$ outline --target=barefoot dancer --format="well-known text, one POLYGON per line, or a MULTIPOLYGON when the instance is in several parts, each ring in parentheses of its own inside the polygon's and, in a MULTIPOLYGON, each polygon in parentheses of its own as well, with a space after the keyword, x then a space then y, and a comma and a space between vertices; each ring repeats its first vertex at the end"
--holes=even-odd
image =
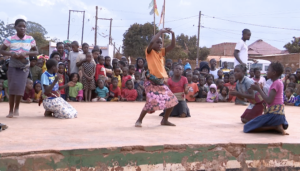
POLYGON ((35 40, 31 36, 25 35, 26 31, 26 24, 25 20, 21 19, 17 19, 15 22, 15 27, 17 34, 12 36, 5 39, 1 48, 0 53, 6 56, 11 56, 9 64, 9 68, 7 73, 8 75, 8 86, 10 95, 9 96, 9 113, 6 117, 11 118, 14 116, 19 116, 19 106, 21 98, 24 94, 25 86, 29 72, 30 63, 29 60, 29 56, 33 56, 38 55, 38 53, 35 40), (10 51, 6 51, 9 47, 10 51))
POLYGON ((169 122, 168 119, 174 107, 178 102, 176 98, 170 90, 164 83, 168 76, 164 67, 165 57, 166 53, 173 49, 175 46, 175 36, 171 29, 162 29, 153 37, 150 43, 145 52, 149 70, 146 74, 147 79, 146 79, 144 84, 146 95, 147 100, 145 106, 142 111, 135 125, 137 127, 141 127, 143 119, 147 113, 152 113, 157 110, 165 110, 165 114, 161 122, 161 125, 176 126, 169 122), (172 33, 172 41, 171 45, 165 48, 162 48, 162 41, 160 36, 165 33, 172 33))
POLYGON ((245 124, 244 128, 244 132, 246 133, 253 132, 261 132, 271 130, 275 130, 279 132, 284 135, 288 135, 289 134, 284 131, 288 128, 288 122, 286 121, 284 109, 283 98, 283 89, 284 87, 282 82, 280 79, 280 77, 283 72, 283 65, 278 62, 274 63, 271 63, 268 68, 267 77, 270 78, 273 82, 269 90, 269 94, 267 96, 260 87, 258 83, 254 84, 256 85, 251 85, 251 88, 258 91, 262 96, 264 100, 268 105, 268 107, 266 111, 265 110, 265 114, 257 117, 245 124))

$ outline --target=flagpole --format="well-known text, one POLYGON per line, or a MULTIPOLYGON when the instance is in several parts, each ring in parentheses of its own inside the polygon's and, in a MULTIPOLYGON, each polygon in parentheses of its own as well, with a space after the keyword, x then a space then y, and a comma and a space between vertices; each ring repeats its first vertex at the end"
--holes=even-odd
POLYGON ((155 26, 156 28, 155 21, 155 0, 154 0, 153 9, 154 23, 154 35, 156 34, 155 31, 156 33, 155 29, 156 30, 155 26))
MULTIPOLYGON (((163 9, 164 7, 163 12, 163 28, 166 28, 164 27, 165 19, 165 0, 164 1, 163 9)), ((164 34, 162 34, 162 47, 164 47, 164 34)))

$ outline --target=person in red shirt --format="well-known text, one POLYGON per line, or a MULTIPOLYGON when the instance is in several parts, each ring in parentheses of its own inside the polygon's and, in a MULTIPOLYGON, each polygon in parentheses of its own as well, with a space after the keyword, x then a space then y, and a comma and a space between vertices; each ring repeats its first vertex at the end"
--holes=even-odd
POLYGON ((33 81, 31 79, 27 79, 27 81, 25 89, 24 95, 21 100, 21 102, 25 103, 29 103, 33 102, 34 96, 35 96, 35 92, 33 88, 33 81))
POLYGON ((99 56, 98 58, 98 62, 100 62, 96 65, 95 78, 96 83, 98 79, 98 77, 102 75, 106 77, 106 70, 104 65, 105 61, 103 56, 99 56))
MULTIPOLYGON (((59 86, 62 86, 68 83, 69 82, 69 78, 65 71, 65 64, 61 62, 58 64, 59 66, 58 72, 59 76, 59 82, 58 80, 59 86)), ((63 89, 61 89, 60 92, 62 98, 66 101, 70 101, 69 98, 69 87, 63 89)))
POLYGON ((234 96, 230 95, 230 92, 232 92, 236 90, 236 86, 235 77, 232 73, 229 77, 229 83, 225 83, 224 86, 226 86, 229 90, 229 96, 228 101, 231 102, 235 102, 236 98, 236 96, 234 96))
POLYGON ((186 100, 189 102, 195 102, 196 100, 195 96, 196 98, 198 95, 199 88, 198 90, 198 88, 197 83, 192 82, 193 75, 192 72, 187 72, 186 75, 188 82, 188 93, 186 97, 186 100))
POLYGON ((121 90, 118 86, 118 78, 114 77, 113 77, 111 81, 112 81, 112 84, 110 84, 109 89, 110 93, 109 91, 109 96, 108 101, 120 101, 121 97, 121 90))
POLYGON ((126 83, 128 80, 132 80, 132 78, 129 74, 129 72, 128 74, 129 70, 128 67, 123 67, 122 72, 122 89, 126 88, 126 83))
POLYGON ((133 88, 133 84, 132 80, 127 80, 126 83, 126 89, 122 89, 122 92, 121 101, 135 101, 138 95, 136 90, 133 88))
MULTIPOLYGON (((169 87, 172 92, 176 97, 179 103, 175 106, 170 115, 171 116, 175 117, 179 117, 183 118, 186 117, 190 117, 190 114, 189 109, 186 102, 186 94, 188 94, 188 81, 186 77, 182 76, 183 66, 178 64, 178 65, 175 66, 174 73, 172 77, 168 79, 167 83, 169 87)), ((164 112, 160 114, 160 116, 164 116, 165 114, 165 109, 164 112)))

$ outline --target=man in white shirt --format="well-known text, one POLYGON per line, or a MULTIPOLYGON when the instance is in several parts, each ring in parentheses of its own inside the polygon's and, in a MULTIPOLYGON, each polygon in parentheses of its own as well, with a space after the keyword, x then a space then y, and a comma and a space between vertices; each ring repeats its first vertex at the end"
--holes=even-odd
POLYGON ((219 78, 218 75, 218 69, 216 67, 217 63, 215 59, 214 58, 210 60, 210 70, 209 74, 213 75, 214 76, 214 80, 218 79, 219 78))
POLYGON ((251 35, 251 31, 248 29, 244 29, 242 32, 243 36, 241 40, 237 43, 235 48, 234 55, 235 58, 234 65, 235 66, 239 64, 240 64, 244 66, 248 65, 247 64, 248 58, 248 47, 246 43, 247 40, 250 40, 251 35))

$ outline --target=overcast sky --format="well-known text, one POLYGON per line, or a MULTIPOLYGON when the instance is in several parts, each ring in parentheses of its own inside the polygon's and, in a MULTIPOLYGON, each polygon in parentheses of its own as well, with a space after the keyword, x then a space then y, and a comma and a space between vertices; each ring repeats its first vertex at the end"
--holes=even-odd
MULTIPOLYGON (((237 42, 241 37, 241 31, 245 28, 249 28, 252 32, 252 36, 249 44, 259 39, 263 39, 266 42, 280 49, 283 49, 284 44, 290 41, 294 35, 300 37, 300 26, 299 22, 300 14, 299 9, 300 1, 292 0, 288 0, 284 1, 280 0, 265 1, 261 0, 209 0, 166 0, 166 6, 165 27, 171 27, 177 36, 182 33, 190 36, 197 35, 198 17, 200 9, 204 15, 201 19, 201 24, 205 28, 201 28, 200 45, 210 47, 214 44, 225 42, 237 42), (265 26, 278 27, 287 29, 280 29, 261 27, 265 26), (236 22, 248 23, 254 24, 259 26, 237 23, 236 22), (230 20, 235 22, 229 22, 224 20, 230 20), (297 30, 288 30, 290 29, 299 29, 297 30)), ((69 10, 82 10, 86 11, 84 34, 84 41, 90 44, 94 44, 94 31, 91 30, 95 25, 95 6, 99 7, 98 17, 109 18, 113 18, 112 26, 112 36, 117 47, 122 45, 123 34, 129 27, 132 23, 140 23, 153 22, 153 15, 149 15, 150 9, 148 8, 151 0, 46 0, 0 0, 0 20, 6 22, 12 23, 18 18, 22 18, 39 23, 46 28, 49 34, 45 36, 52 38, 55 37, 61 40, 66 40, 67 36, 68 20, 69 10)), ((81 42, 82 14, 78 13, 72 13, 71 17, 70 40, 75 40, 81 42)), ((104 36, 109 35, 109 21, 98 20, 98 33, 104 36)), ((108 44, 108 36, 105 38, 98 35, 98 45, 105 46, 108 44)), ((157 0, 157 5, 159 13, 161 12, 163 0, 157 0)), ((159 17, 156 17, 156 23, 159 24, 159 17)))

